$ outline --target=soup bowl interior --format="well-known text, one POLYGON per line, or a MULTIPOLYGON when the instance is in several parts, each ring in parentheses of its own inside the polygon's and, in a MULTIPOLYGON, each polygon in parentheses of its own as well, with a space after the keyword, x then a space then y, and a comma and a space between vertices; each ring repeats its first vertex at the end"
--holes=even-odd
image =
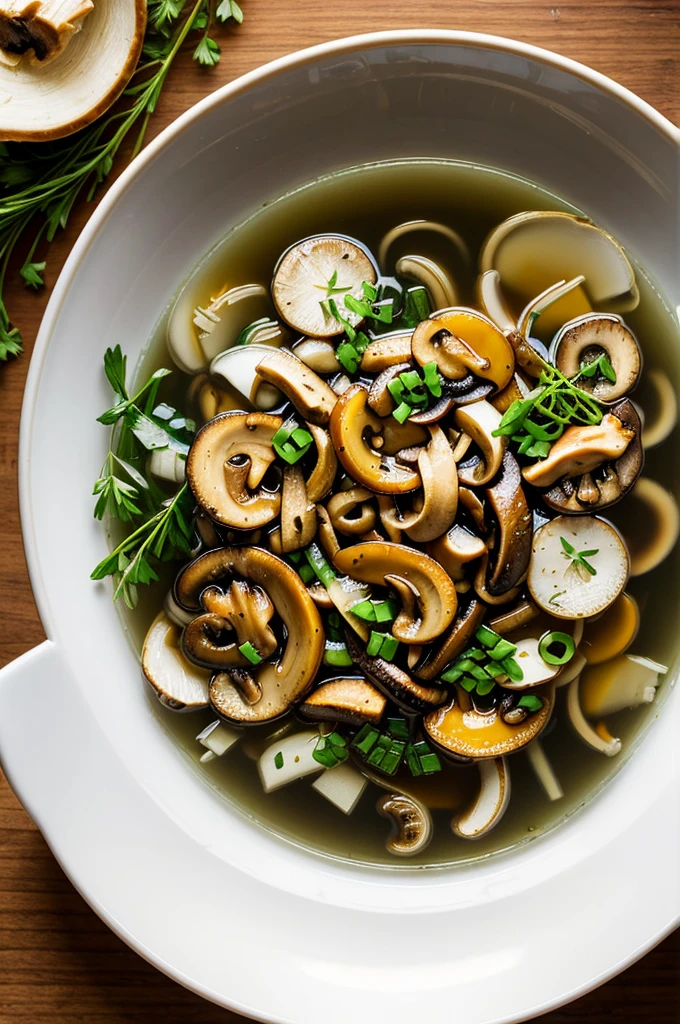
POLYGON ((22 428, 21 469, 22 518, 31 576, 49 642, 6 671, 0 687, 0 748, 9 777, 78 888, 116 931, 162 969, 209 998, 262 1019, 335 1022, 346 1019, 450 1019, 452 1005, 465 1024, 522 1019, 595 984, 639 954, 672 926, 678 913, 677 692, 628 765, 598 798, 568 823, 540 841, 486 862, 416 873, 335 862, 281 841, 233 808, 194 771, 160 726, 140 679, 138 660, 111 602, 110 587, 89 582, 90 570, 108 550, 101 525, 93 520, 90 490, 106 455, 107 438, 94 420, 111 402, 101 368, 104 349, 119 343, 135 365, 183 277, 226 232, 263 204, 302 183, 346 167, 397 158, 453 158, 503 169, 545 185, 621 238, 677 303, 677 138, 660 116, 595 74, 536 50, 484 37, 422 32, 343 41, 278 62, 215 94, 165 132, 112 189, 74 249, 52 298, 31 368, 22 428))

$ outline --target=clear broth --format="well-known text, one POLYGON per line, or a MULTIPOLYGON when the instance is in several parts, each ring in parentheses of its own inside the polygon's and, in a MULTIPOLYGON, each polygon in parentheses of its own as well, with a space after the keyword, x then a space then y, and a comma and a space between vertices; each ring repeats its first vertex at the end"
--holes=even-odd
MULTIPOLYGON (((194 738, 215 716, 209 711, 181 714, 167 710, 149 695, 158 720, 204 778, 229 804, 282 839, 333 857, 380 866, 421 867, 460 863, 494 854, 538 837, 580 809, 621 768, 660 709, 671 683, 672 670, 660 687, 654 703, 609 717, 608 726, 623 742, 623 752, 612 760, 587 748, 571 730, 564 707, 565 691, 559 691, 553 719, 541 742, 563 788, 565 796, 555 803, 548 800, 522 752, 509 758, 512 787, 511 803, 500 825, 474 844, 455 837, 448 826, 452 811, 433 811, 434 837, 426 852, 405 862, 389 856, 384 849, 388 823, 377 815, 374 804, 382 791, 370 783, 353 814, 347 816, 310 787, 314 777, 301 780, 270 794, 263 793, 255 763, 237 746, 222 757, 201 765, 198 759, 205 751, 194 738)), ((346 234, 360 239, 375 252, 382 236, 394 225, 412 219, 433 219, 451 225, 465 238, 475 258, 487 233, 503 219, 522 210, 547 209, 581 212, 536 185, 492 169, 444 161, 412 161, 379 164, 347 170, 309 184, 262 207, 232 231, 204 258, 196 298, 197 306, 225 288, 256 281, 268 285, 278 256, 301 237, 324 232, 346 234)), ((669 610, 675 608, 680 590, 680 550, 676 549, 661 567, 642 577, 631 580, 627 590, 637 599, 642 613, 640 631, 630 651, 672 665, 677 647, 677 626, 669 610)), ((677 387, 680 376, 680 336, 671 311, 646 273, 637 265, 641 304, 625 318, 642 345, 646 367, 663 368, 677 387)), ((166 578, 147 591, 134 613, 125 612, 125 627, 137 651, 172 579, 172 569, 166 578)), ((675 433, 662 446, 647 453, 644 473, 660 481, 678 497, 680 468, 668 455, 676 437, 675 433)), ((140 380, 159 365, 173 366, 165 346, 165 316, 137 369, 140 380)), ((170 391, 181 409, 189 378, 174 370, 170 391)), ((428 237, 428 254, 452 262, 449 244, 428 237)), ((464 302, 472 302, 473 275, 457 265, 464 302)), ((636 397, 644 403, 644 378, 636 397)), ((414 252, 419 236, 412 235, 414 252)))

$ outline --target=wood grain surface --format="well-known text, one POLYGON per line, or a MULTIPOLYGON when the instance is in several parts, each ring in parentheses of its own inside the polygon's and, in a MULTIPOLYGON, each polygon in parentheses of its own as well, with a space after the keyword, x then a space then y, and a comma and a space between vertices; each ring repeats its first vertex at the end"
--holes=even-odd
MULTIPOLYGON (((222 33, 223 61, 211 72, 196 68, 187 53, 174 66, 151 127, 149 138, 208 92, 271 59, 309 45, 355 33, 392 28, 429 27, 474 30, 512 37, 549 48, 588 64, 638 93, 676 123, 680 122, 680 0, 598 0, 537 3, 532 0, 419 0, 345 0, 340 4, 325 4, 312 0, 244 0, 245 24, 222 33)), ((0 1024, 123 1024, 163 1022, 167 1024, 222 1024, 243 1019, 206 1003, 157 972, 113 935, 76 893, 5 781, 0 775, 0 1024)), ((26 354, 0 369, 0 666, 42 641, 44 635, 33 601, 22 550, 16 490, 17 442, 21 398, 32 346, 49 292, 65 257, 92 210, 92 205, 76 210, 69 225, 50 248, 46 293, 31 295, 12 279, 6 290, 7 306, 26 339, 26 354)), ((611 983, 543 1019, 547 1024, 592 1024, 645 1021, 649 1024, 680 1023, 680 933, 676 933, 611 983)))

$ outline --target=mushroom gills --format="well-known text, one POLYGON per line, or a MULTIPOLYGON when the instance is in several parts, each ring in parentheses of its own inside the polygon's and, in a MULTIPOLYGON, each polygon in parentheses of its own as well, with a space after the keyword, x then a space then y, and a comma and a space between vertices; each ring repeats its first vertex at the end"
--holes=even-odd
POLYGON ((578 387, 587 391, 598 401, 610 403, 625 396, 637 386, 642 367, 642 358, 637 339, 621 318, 610 314, 589 314, 566 323, 556 335, 550 347, 550 358, 560 372, 571 379, 578 378, 578 387), (590 377, 586 371, 603 356, 607 356, 613 375, 613 381, 600 372, 590 377))

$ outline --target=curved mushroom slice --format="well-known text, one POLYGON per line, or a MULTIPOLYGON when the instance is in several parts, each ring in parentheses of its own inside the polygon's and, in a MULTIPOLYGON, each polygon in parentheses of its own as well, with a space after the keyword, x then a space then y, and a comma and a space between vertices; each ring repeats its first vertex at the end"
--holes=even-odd
POLYGON ((580 703, 583 713, 589 718, 598 718, 646 703, 650 703, 654 700, 661 676, 666 674, 668 667, 643 657, 628 655, 620 655, 605 663, 588 666, 581 675, 579 691, 580 703))
POLYGON ((536 739, 526 747, 526 755, 531 767, 548 797, 552 801, 556 801, 562 798, 564 794, 559 781, 544 751, 540 740, 536 739))
POLYGON ((475 632, 482 623, 486 612, 485 604, 473 597, 460 611, 451 628, 436 653, 428 657, 425 663, 417 668, 414 674, 419 678, 425 680, 432 680, 467 647, 471 645, 475 632))
MULTIPOLYGON (((633 267, 619 243, 609 234, 582 217, 560 212, 529 211, 512 216, 493 229, 482 247, 480 266, 482 272, 498 270, 503 289, 525 303, 538 292, 556 282, 584 274, 586 295, 585 308, 570 313, 572 317, 588 311, 588 299, 594 305, 623 312, 635 308, 640 300, 633 267)), ((567 318, 561 313, 561 323, 567 318)))
POLYGON ((385 586, 385 576, 395 575, 412 585, 417 594, 418 617, 400 627, 395 623, 392 632, 397 639, 408 644, 420 644, 429 642, 441 634, 452 622, 457 608, 457 596, 453 584, 448 575, 437 562, 416 549, 390 542, 365 542, 340 550, 335 557, 336 568, 342 573, 362 582, 385 586))
POLYGON ((252 662, 241 650, 242 645, 247 644, 261 660, 275 653, 278 645, 275 635, 268 624, 274 613, 274 608, 267 594, 259 587, 254 587, 244 580, 234 580, 224 591, 212 585, 201 594, 200 602, 205 614, 197 615, 186 626, 182 639, 182 650, 193 663, 214 670, 248 667, 252 662), (234 633, 237 639, 230 639, 234 633), (221 643, 226 634, 227 640, 221 643))
POLYGON ((298 712, 303 719, 314 721, 343 722, 352 725, 359 726, 365 723, 378 724, 383 716, 387 702, 385 696, 362 677, 348 677, 331 680, 320 684, 299 707, 298 712))
POLYGON ((652 448, 661 443, 667 438, 676 426, 678 418, 678 403, 673 385, 668 377, 663 371, 656 369, 645 369, 645 373, 640 382, 640 387, 636 397, 636 402, 641 404, 643 415, 642 445, 644 449, 652 448))
POLYGON ((478 767, 480 778, 480 789, 473 802, 451 820, 452 831, 462 839, 479 839, 497 825, 503 816, 509 803, 511 790, 509 769, 505 758, 497 757, 492 759, 480 761, 478 767))
MULTIPOLYGON (((581 286, 585 280, 584 275, 579 275, 568 281, 562 280, 555 283, 530 300, 518 317, 516 333, 540 353, 541 357, 548 359, 548 351, 540 340, 530 337, 530 332, 538 320, 542 317, 541 324, 545 328, 547 319, 544 315, 551 307, 556 305, 560 313, 564 303, 559 301, 569 297, 569 302, 574 301, 570 293, 576 290, 582 291, 581 286)), ((573 316, 566 316, 562 313, 560 317, 560 326, 564 321, 573 319, 573 316)), ((556 313, 553 309, 552 313, 553 319, 556 313)))
POLYGON ((378 251, 378 263, 382 268, 387 268, 387 256, 390 248, 396 241, 414 233, 425 232, 430 232, 441 236, 451 243, 459 259, 468 266, 471 262, 471 256, 469 248, 462 236, 448 225, 435 221, 423 219, 416 219, 398 224, 384 235, 380 243, 378 251))
POLYGON ((275 269, 272 284, 272 295, 277 311, 284 321, 300 333, 319 338, 327 338, 343 333, 343 325, 332 314, 327 304, 321 303, 329 297, 329 287, 338 299, 338 306, 344 319, 355 327, 363 318, 344 307, 344 298, 349 295, 363 299, 362 282, 373 284, 377 281, 377 269, 367 250, 352 239, 339 235, 317 235, 305 239, 290 247, 282 256, 275 269))
POLYGON ((142 668, 145 676, 162 704, 176 711, 190 711, 208 706, 208 693, 210 674, 186 659, 179 646, 180 629, 164 612, 160 612, 147 632, 142 651, 142 668))
POLYGON ((382 371, 371 384, 367 400, 367 404, 375 414, 381 417, 388 417, 395 408, 396 404, 387 386, 398 377, 401 373, 409 371, 413 365, 410 361, 393 364, 382 371))
POLYGON ((490 371, 489 360, 478 355, 468 342, 455 335, 445 327, 443 320, 431 318, 420 323, 414 330, 411 341, 411 353, 417 363, 422 366, 434 362, 442 375, 454 381, 465 380, 471 374, 482 375, 484 371, 490 371))
POLYGON ((422 485, 422 502, 419 510, 404 512, 398 524, 411 540, 420 543, 426 543, 439 537, 447 531, 455 519, 458 502, 458 477, 456 465, 450 445, 444 433, 437 425, 427 427, 430 434, 430 440, 427 446, 419 450, 417 462, 422 485))
POLYGON ((531 692, 542 702, 536 711, 529 710, 527 716, 516 725, 503 720, 499 707, 482 714, 473 707, 467 694, 460 688, 456 687, 456 695, 448 706, 432 712, 424 718, 423 725, 427 737, 436 746, 453 757, 465 759, 480 759, 504 756, 522 748, 532 741, 546 725, 554 707, 554 688, 549 684, 531 692))
POLYGON ((289 465, 284 468, 281 498, 281 552, 288 553, 305 548, 313 541, 317 528, 317 516, 315 503, 310 501, 302 469, 299 465, 289 465))
POLYGON ((578 378, 578 386, 599 401, 609 403, 616 401, 635 388, 641 373, 642 357, 636 338, 620 317, 610 314, 591 314, 566 323, 554 338, 550 348, 550 357, 561 373, 570 378, 578 378), (607 375, 593 366, 604 356, 608 360, 607 375))
POLYGON ((611 408, 599 425, 587 427, 569 427, 552 447, 548 458, 523 471, 526 480, 538 487, 550 486, 542 498, 548 506, 562 512, 581 514, 604 509, 616 503, 632 488, 640 473, 643 462, 640 421, 632 402, 626 399, 611 408), (548 486, 545 481, 563 469, 556 483, 548 486))
POLYGON ((257 724, 270 721, 283 714, 304 697, 312 684, 322 660, 324 645, 324 635, 319 613, 299 576, 284 562, 269 552, 253 547, 233 547, 210 551, 200 556, 182 570, 175 583, 175 599, 186 610, 201 612, 201 597, 206 590, 235 577, 249 581, 267 594, 285 627, 286 637, 282 653, 275 664, 264 662, 251 665, 248 671, 240 669, 215 675, 210 684, 210 701, 214 710, 233 724, 257 724))
POLYGON ((359 484, 379 493, 404 493, 420 487, 420 475, 398 464, 394 456, 384 454, 369 445, 366 438, 369 433, 378 438, 383 430, 382 422, 367 406, 368 390, 356 383, 339 398, 331 416, 330 433, 338 457, 345 471, 359 484))
POLYGON ((243 398, 248 403, 263 411, 268 411, 283 403, 283 397, 279 389, 264 382, 257 372, 257 368, 262 359, 270 353, 271 349, 267 345, 249 344, 233 346, 215 357, 210 366, 210 374, 214 377, 223 379, 235 389, 243 398))
POLYGON ((402 277, 412 278, 426 289, 435 307, 446 307, 455 305, 458 300, 458 295, 454 281, 443 267, 433 259, 420 255, 406 255, 397 260, 396 267, 396 274, 402 277))
POLYGON ((640 613, 636 600, 624 591, 598 618, 586 621, 580 649, 587 663, 592 666, 607 661, 625 652, 637 635, 640 621, 640 613))
POLYGON ((446 692, 439 687, 424 686, 415 680, 406 672, 391 662, 379 657, 370 656, 350 632, 346 630, 346 639, 348 651, 353 662, 371 681, 375 686, 399 707, 406 712, 427 712, 440 705, 446 698, 446 692))
POLYGON ((458 472, 460 483, 470 487, 487 485, 500 469, 505 448, 504 438, 494 436, 493 431, 497 429, 503 416, 487 401, 481 400, 455 410, 454 419, 457 427, 470 437, 480 450, 481 458, 477 456, 472 462, 463 461, 459 463, 458 472))
POLYGON ((402 793, 395 793, 380 797, 376 806, 379 814, 391 821, 391 831, 386 843, 386 848, 389 853, 399 856, 411 856, 423 852, 430 842, 433 834, 433 825, 431 816, 427 808, 414 798, 402 793))
POLYGON ((579 691, 580 677, 576 677, 567 688, 567 712, 570 722, 581 739, 592 749, 610 757, 618 755, 623 747, 620 739, 611 736, 604 723, 600 722, 594 729, 586 719, 581 708, 579 691))
POLYGON ((494 513, 498 524, 498 535, 493 555, 489 560, 492 570, 486 581, 486 587, 490 595, 498 597, 504 595, 514 588, 525 576, 531 555, 532 517, 522 486, 522 479, 518 462, 509 450, 503 452, 500 474, 495 483, 485 491, 488 502, 494 513))
POLYGON ((315 338, 303 338, 292 347, 293 354, 317 374, 327 374, 338 373, 343 368, 337 359, 334 346, 331 342, 315 338))
POLYGON ((337 457, 328 431, 312 423, 306 423, 307 428, 313 436, 317 454, 317 461, 307 481, 307 491, 310 502, 318 502, 328 493, 331 488, 337 472, 337 457))
POLYGON ((339 532, 348 536, 360 535, 374 528, 376 521, 376 513, 374 507, 367 503, 374 499, 375 495, 369 489, 358 487, 352 487, 345 491, 338 491, 328 500, 327 509, 333 527, 339 532))
POLYGON ((370 373, 379 373, 392 366, 402 363, 410 363, 412 358, 411 341, 413 331, 409 330, 391 333, 388 337, 381 337, 370 342, 363 353, 360 366, 362 371, 370 373))
POLYGON ((454 524, 450 529, 428 545, 427 552, 434 559, 439 562, 454 582, 462 580, 465 574, 465 566, 484 555, 487 549, 483 540, 459 524, 454 524))
POLYGON ((497 270, 487 270, 479 275, 476 289, 479 303, 488 317, 506 336, 515 330, 516 324, 516 319, 510 312, 505 301, 500 284, 500 276, 497 270))
POLYGON ((279 512, 281 504, 280 494, 262 489, 261 484, 267 470, 276 457, 271 440, 282 424, 282 418, 261 413, 224 413, 209 422, 196 435, 187 459, 186 473, 193 494, 201 508, 212 518, 223 525, 237 529, 250 530, 260 528, 273 520, 279 512))
POLYGON ((521 592, 520 586, 516 586, 499 594, 494 594, 488 589, 489 561, 489 555, 488 550, 479 561, 476 572, 473 578, 472 582, 475 592, 481 601, 488 605, 493 606, 504 605, 515 601, 519 596, 521 592))
POLYGON ((515 360, 512 345, 491 320, 475 309, 461 306, 440 309, 431 315, 446 331, 466 344, 476 355, 481 362, 478 369, 470 365, 471 370, 484 380, 492 383, 498 391, 506 387, 514 374, 515 360))
POLYGON ((520 691, 532 689, 541 684, 554 679, 560 671, 561 665, 548 664, 541 655, 539 649, 539 639, 531 636, 516 640, 516 651, 513 658, 523 673, 523 678, 517 681, 507 680, 500 684, 505 690, 520 691))
POLYGON ((290 352, 280 349, 266 353, 258 364, 256 369, 259 376, 282 391, 291 402, 303 418, 314 424, 321 425, 327 423, 337 400, 335 392, 316 374, 290 352))
POLYGON ((607 515, 620 530, 629 549, 631 564, 631 576, 643 575, 660 565, 673 549, 680 534, 680 513, 675 497, 660 484, 648 477, 640 477, 630 492, 626 502, 608 511, 607 515), (640 523, 645 523, 645 529, 640 529, 640 523))
POLYGON ((596 517, 570 517, 560 516, 539 528, 534 535, 527 584, 532 597, 540 607, 554 617, 566 619, 586 618, 599 613, 609 606, 623 590, 629 577, 629 555, 619 533, 608 523, 596 517))

